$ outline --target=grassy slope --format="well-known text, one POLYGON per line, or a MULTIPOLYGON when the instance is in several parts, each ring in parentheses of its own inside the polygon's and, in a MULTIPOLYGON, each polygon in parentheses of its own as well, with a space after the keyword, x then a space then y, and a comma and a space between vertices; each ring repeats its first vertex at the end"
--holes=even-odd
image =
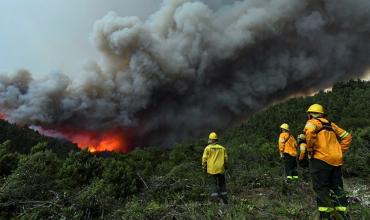
MULTIPOLYGON (((199 162, 201 151, 201 143, 195 144, 190 153, 186 146, 178 146, 170 154, 174 154, 178 151, 187 155, 192 154, 199 156, 194 160, 194 156, 180 157, 182 161, 161 178, 174 178, 182 188, 180 184, 188 184, 188 189, 180 189, 177 196, 170 195, 167 200, 160 200, 161 196, 154 196, 148 192, 134 198, 124 209, 124 215, 128 218, 146 218, 150 217, 170 219, 174 216, 187 219, 309 219, 314 217, 316 213, 314 196, 307 171, 300 169, 301 176, 305 171, 306 178, 295 185, 284 185, 282 175, 282 162, 277 159, 276 142, 279 132, 278 126, 285 121, 290 124, 295 135, 302 130, 307 117, 305 111, 311 103, 320 103, 327 107, 330 118, 355 135, 351 150, 347 156, 347 162, 344 168, 345 180, 345 187, 351 202, 350 208, 353 219, 370 219, 370 191, 369 176, 370 152, 369 147, 370 127, 370 83, 354 81, 348 83, 335 85, 332 92, 325 93, 321 92, 313 97, 291 99, 283 103, 275 105, 255 115, 239 127, 232 129, 226 133, 221 141, 229 150, 231 160, 230 169, 227 174, 228 189, 230 194, 231 204, 225 207, 221 207, 208 199, 205 192, 207 179, 195 169, 200 169, 199 162), (138 206, 144 206, 145 211, 139 213, 134 210, 138 206), (196 192, 200 192, 200 196, 196 196, 196 192)), ((176 191, 176 182, 172 185, 159 187, 159 191, 164 188, 176 191)), ((153 184, 159 180, 157 176, 153 184)))
MULTIPOLYGON (((300 169, 302 179, 297 185, 285 185, 282 173, 282 162, 279 158, 276 145, 280 124, 288 121, 295 136, 302 130, 306 119, 305 109, 315 101, 327 107, 330 118, 349 131, 354 135, 353 144, 346 158, 344 169, 346 189, 351 202, 350 206, 352 219, 370 219, 370 83, 355 81, 343 84, 338 84, 333 88, 333 92, 326 93, 320 92, 316 96, 304 98, 295 98, 273 106, 253 116, 243 124, 230 130, 222 135, 221 142, 228 150, 230 157, 229 169, 227 173, 227 184, 231 203, 227 206, 221 206, 216 202, 210 200, 207 191, 207 176, 201 171, 200 160, 206 139, 194 143, 177 145, 171 150, 150 148, 146 149, 137 149, 127 155, 114 154, 110 157, 104 158, 92 155, 84 151, 70 153, 66 159, 59 158, 53 153, 44 149, 40 146, 32 150, 30 154, 19 156, 19 162, 10 175, 0 178, 0 219, 47 219, 51 217, 57 219, 276 219, 309 219, 315 215, 315 207, 314 194, 306 171, 300 169)), ((34 143, 25 141, 20 147, 31 147, 34 143)), ((9 161, 9 157, 0 156, 0 161, 9 161)), ((16 131, 12 136, 20 136, 16 131)), ((0 149, 6 152, 1 144, 0 149)))

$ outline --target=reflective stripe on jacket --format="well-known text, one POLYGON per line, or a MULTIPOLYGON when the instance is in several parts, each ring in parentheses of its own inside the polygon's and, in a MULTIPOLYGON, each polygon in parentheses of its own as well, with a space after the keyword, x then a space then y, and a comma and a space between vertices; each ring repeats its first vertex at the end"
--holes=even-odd
POLYGON ((330 123, 329 129, 323 129, 323 123, 329 123, 328 119, 322 118, 312 119, 308 120, 305 126, 304 131, 306 135, 307 148, 312 148, 314 152, 313 157, 334 166, 341 166, 343 163, 343 154, 347 151, 352 140, 352 136, 347 132, 338 126, 334 123, 330 123), (338 142, 338 136, 342 140, 338 142))
POLYGON ((287 132, 282 132, 279 137, 279 149, 280 153, 286 153, 294 157, 295 157, 297 153, 296 152, 296 148, 297 144, 295 138, 287 132))
POLYGON ((228 158, 226 150, 224 147, 218 144, 209 144, 204 150, 202 158, 202 163, 203 169, 207 169, 207 173, 212 174, 217 174, 224 173, 226 164, 227 164, 228 158))

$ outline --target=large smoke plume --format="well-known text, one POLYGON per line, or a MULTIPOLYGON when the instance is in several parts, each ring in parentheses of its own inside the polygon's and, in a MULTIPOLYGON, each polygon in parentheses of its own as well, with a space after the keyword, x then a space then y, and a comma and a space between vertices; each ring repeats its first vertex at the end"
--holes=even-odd
POLYGON ((220 131, 275 101, 297 93, 305 93, 330 86, 337 81, 361 76, 370 66, 370 0, 254 0, 236 1, 231 4, 207 6, 206 1, 168 0, 163 2, 161 9, 144 21, 136 17, 121 17, 112 12, 94 24, 92 39, 101 55, 101 60, 90 64, 84 72, 71 77, 61 74, 53 74, 45 78, 36 78, 28 71, 19 71, 13 75, 0 75, 0 110, 10 121, 23 125, 37 125, 46 128, 103 131, 116 127, 126 129, 134 134, 134 145, 166 145, 199 137, 213 130, 220 131))

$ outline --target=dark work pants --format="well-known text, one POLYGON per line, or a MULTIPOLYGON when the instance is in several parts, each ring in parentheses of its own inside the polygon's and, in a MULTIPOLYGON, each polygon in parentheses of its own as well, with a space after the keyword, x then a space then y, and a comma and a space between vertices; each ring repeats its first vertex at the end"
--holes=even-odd
POLYGON ((346 213, 347 209, 348 202, 343 189, 343 184, 341 166, 333 166, 328 164, 323 161, 316 159, 312 159, 310 168, 313 184, 313 188, 316 194, 317 198, 317 205, 321 216, 328 216, 330 212, 336 211, 346 213))
POLYGON ((291 179, 296 179, 298 178, 297 165, 296 157, 294 157, 286 153, 284 153, 284 154, 285 172, 288 180, 291 179))
POLYGON ((211 190, 211 196, 220 198, 224 204, 226 204, 228 203, 227 198, 226 183, 224 174, 217 174, 211 175, 211 174, 209 175, 211 190))

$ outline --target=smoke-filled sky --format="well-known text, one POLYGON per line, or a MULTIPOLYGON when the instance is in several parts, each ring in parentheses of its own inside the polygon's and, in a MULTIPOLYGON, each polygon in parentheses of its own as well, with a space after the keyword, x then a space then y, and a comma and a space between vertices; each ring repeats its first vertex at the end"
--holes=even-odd
POLYGON ((20 68, 26 68, 36 73, 41 73, 45 74, 50 72, 61 71, 68 73, 75 71, 81 68, 84 63, 95 56, 95 51, 93 45, 89 42, 89 38, 94 22, 105 15, 110 11, 115 11, 123 16, 130 16, 134 15, 144 18, 158 9, 162 0, 63 0, 59 1, 41 0, 0 0, 0 72, 16 70, 20 68))
MULTIPOLYGON (((60 71, 69 74, 80 69, 84 64, 96 56, 94 48, 89 40, 89 36, 92 31, 92 27, 95 21, 106 15, 110 11, 114 11, 123 16, 137 16, 144 18, 158 10, 163 0, 64 0, 60 1, 40 0, 33 0, 29 1, 19 0, 0 0, 0 72, 10 71, 14 71, 20 68, 26 68, 36 73, 46 74, 51 72, 60 71)), ((203 0, 211 7, 216 7, 224 0, 203 0)))
MULTIPOLYGON (((203 136, 212 130, 221 131, 274 102, 296 94, 303 94, 329 87, 337 81, 362 77, 370 67, 370 0, 256 0, 230 1, 164 0, 162 4, 157 2, 154 6, 145 5, 143 1, 136 0, 132 7, 138 7, 136 14, 133 9, 126 12, 114 8, 114 12, 104 13, 100 10, 92 15, 107 14, 95 21, 90 33, 91 44, 96 51, 96 59, 86 64, 82 70, 66 74, 56 72, 40 79, 35 71, 19 71, 0 75, 0 109, 10 121, 23 125, 35 125, 64 132, 71 129, 104 132, 116 127, 121 131, 128 131, 133 137, 135 145, 169 145, 203 136), (148 7, 146 12, 140 7, 148 7), (141 16, 127 16, 134 14, 141 16)), ((50 64, 50 59, 61 63, 55 68, 63 68, 70 63, 66 58, 71 50, 71 66, 75 66, 75 60, 80 61, 82 65, 86 56, 80 40, 70 41, 61 37, 60 42, 67 44, 59 51, 54 49, 39 57, 36 48, 28 48, 30 59, 42 66, 42 62, 50 64), (54 58, 53 53, 61 56, 54 58)), ((65 26, 55 28, 60 35, 74 33, 67 28, 80 18, 64 14, 65 26)), ((53 47, 43 33, 40 38, 31 35, 25 38, 38 40, 41 48, 53 47)), ((11 50, 15 57, 25 57, 24 51, 11 50)))

